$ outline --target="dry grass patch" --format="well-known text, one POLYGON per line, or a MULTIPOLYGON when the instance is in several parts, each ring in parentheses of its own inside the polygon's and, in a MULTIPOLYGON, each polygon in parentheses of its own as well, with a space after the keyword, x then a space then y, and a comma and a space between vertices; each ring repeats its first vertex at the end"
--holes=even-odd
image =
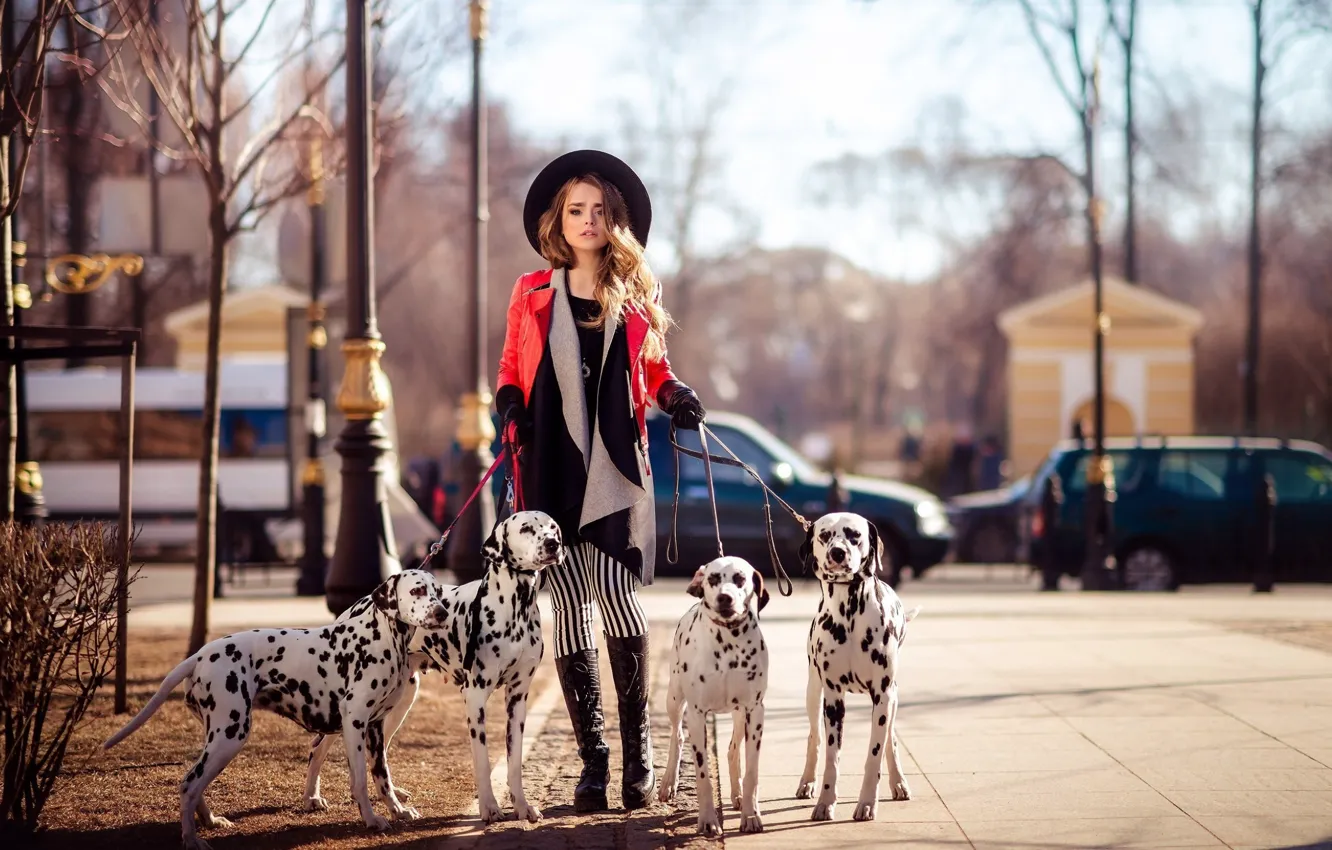
MULTIPOLYGON (((323 795, 332 803, 329 811, 308 813, 301 810, 310 735, 292 722, 267 712, 257 712, 251 740, 211 786, 207 797, 214 813, 234 821, 234 828, 200 830, 200 835, 218 848, 357 848, 421 842, 458 831, 475 794, 470 752, 460 694, 440 675, 426 675, 417 702, 389 752, 394 784, 413 793, 409 803, 422 813, 422 821, 393 827, 389 840, 366 829, 350 796, 347 765, 341 744, 335 745, 323 771, 323 795)), ((71 742, 65 769, 45 812, 39 848, 115 848, 180 846, 178 784, 199 753, 203 729, 177 694, 137 732, 108 752, 100 744, 133 715, 112 715, 112 688, 106 685, 71 742)), ((143 706, 184 653, 187 637, 184 631, 132 634, 129 650, 129 704, 132 713, 143 706)), ((488 712, 488 738, 503 742, 503 710, 488 712)), ((542 677, 553 673, 543 664, 533 693, 540 692, 542 677)), ((507 794, 496 788, 502 803, 507 794)), ((376 798, 376 810, 386 813, 376 798)))

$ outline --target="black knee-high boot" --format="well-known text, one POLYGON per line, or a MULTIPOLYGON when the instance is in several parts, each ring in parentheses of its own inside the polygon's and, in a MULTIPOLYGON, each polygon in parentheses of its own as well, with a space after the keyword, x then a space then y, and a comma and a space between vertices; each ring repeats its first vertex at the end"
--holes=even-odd
POLYGON ((625 809, 635 809, 647 806, 655 789, 655 778, 648 712, 648 639, 646 635, 624 638, 607 636, 612 673, 617 692, 621 740, 623 749, 623 767, 622 790, 625 809))
POLYGON ((608 808, 606 793, 609 770, 609 750, 604 738, 604 716, 602 708, 597 650, 580 650, 556 659, 557 671, 575 734, 583 769, 574 793, 574 807, 576 812, 604 811, 608 808))

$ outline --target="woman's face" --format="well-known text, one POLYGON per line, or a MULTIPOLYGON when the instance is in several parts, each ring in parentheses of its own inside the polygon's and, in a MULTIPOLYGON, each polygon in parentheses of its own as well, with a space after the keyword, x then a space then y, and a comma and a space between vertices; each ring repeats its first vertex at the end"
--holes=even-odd
POLYGON ((565 203, 562 221, 562 233, 569 245, 578 253, 600 251, 608 244, 607 227, 602 191, 597 186, 579 181, 570 191, 565 203))

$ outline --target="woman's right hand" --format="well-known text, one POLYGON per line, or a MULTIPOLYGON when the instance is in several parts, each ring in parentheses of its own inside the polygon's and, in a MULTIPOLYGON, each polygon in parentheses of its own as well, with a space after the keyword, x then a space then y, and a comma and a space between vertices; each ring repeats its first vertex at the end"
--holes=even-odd
POLYGON ((513 385, 507 385, 496 391, 496 405, 501 421, 502 439, 518 448, 529 444, 532 438, 532 426, 526 410, 521 389, 513 385))

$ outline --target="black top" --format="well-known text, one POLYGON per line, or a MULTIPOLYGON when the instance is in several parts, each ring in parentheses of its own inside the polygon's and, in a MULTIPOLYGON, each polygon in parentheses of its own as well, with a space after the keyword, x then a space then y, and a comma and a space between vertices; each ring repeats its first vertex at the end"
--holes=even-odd
MULTIPOLYGON (((579 521, 587 479, 583 456, 577 441, 567 430, 551 347, 545 345, 527 406, 533 422, 533 443, 523 451, 522 474, 525 508, 549 513, 560 526, 566 546, 588 541, 629 568, 635 575, 642 576, 643 554, 629 544, 628 511, 620 511, 579 529, 579 521)), ((604 365, 602 359, 606 329, 577 326, 589 427, 598 427, 611 461, 629 481, 645 487, 637 462, 643 453, 629 387, 630 364, 626 329, 622 323, 615 327, 604 365)), ((599 308, 596 301, 567 296, 576 322, 595 314, 599 308)))
POLYGON ((599 302, 594 299, 585 299, 576 297, 569 293, 568 298, 577 329, 582 364, 581 368, 589 424, 596 421, 598 389, 602 365, 601 361, 604 344, 604 327, 585 327, 584 323, 595 319, 600 311, 599 302))

